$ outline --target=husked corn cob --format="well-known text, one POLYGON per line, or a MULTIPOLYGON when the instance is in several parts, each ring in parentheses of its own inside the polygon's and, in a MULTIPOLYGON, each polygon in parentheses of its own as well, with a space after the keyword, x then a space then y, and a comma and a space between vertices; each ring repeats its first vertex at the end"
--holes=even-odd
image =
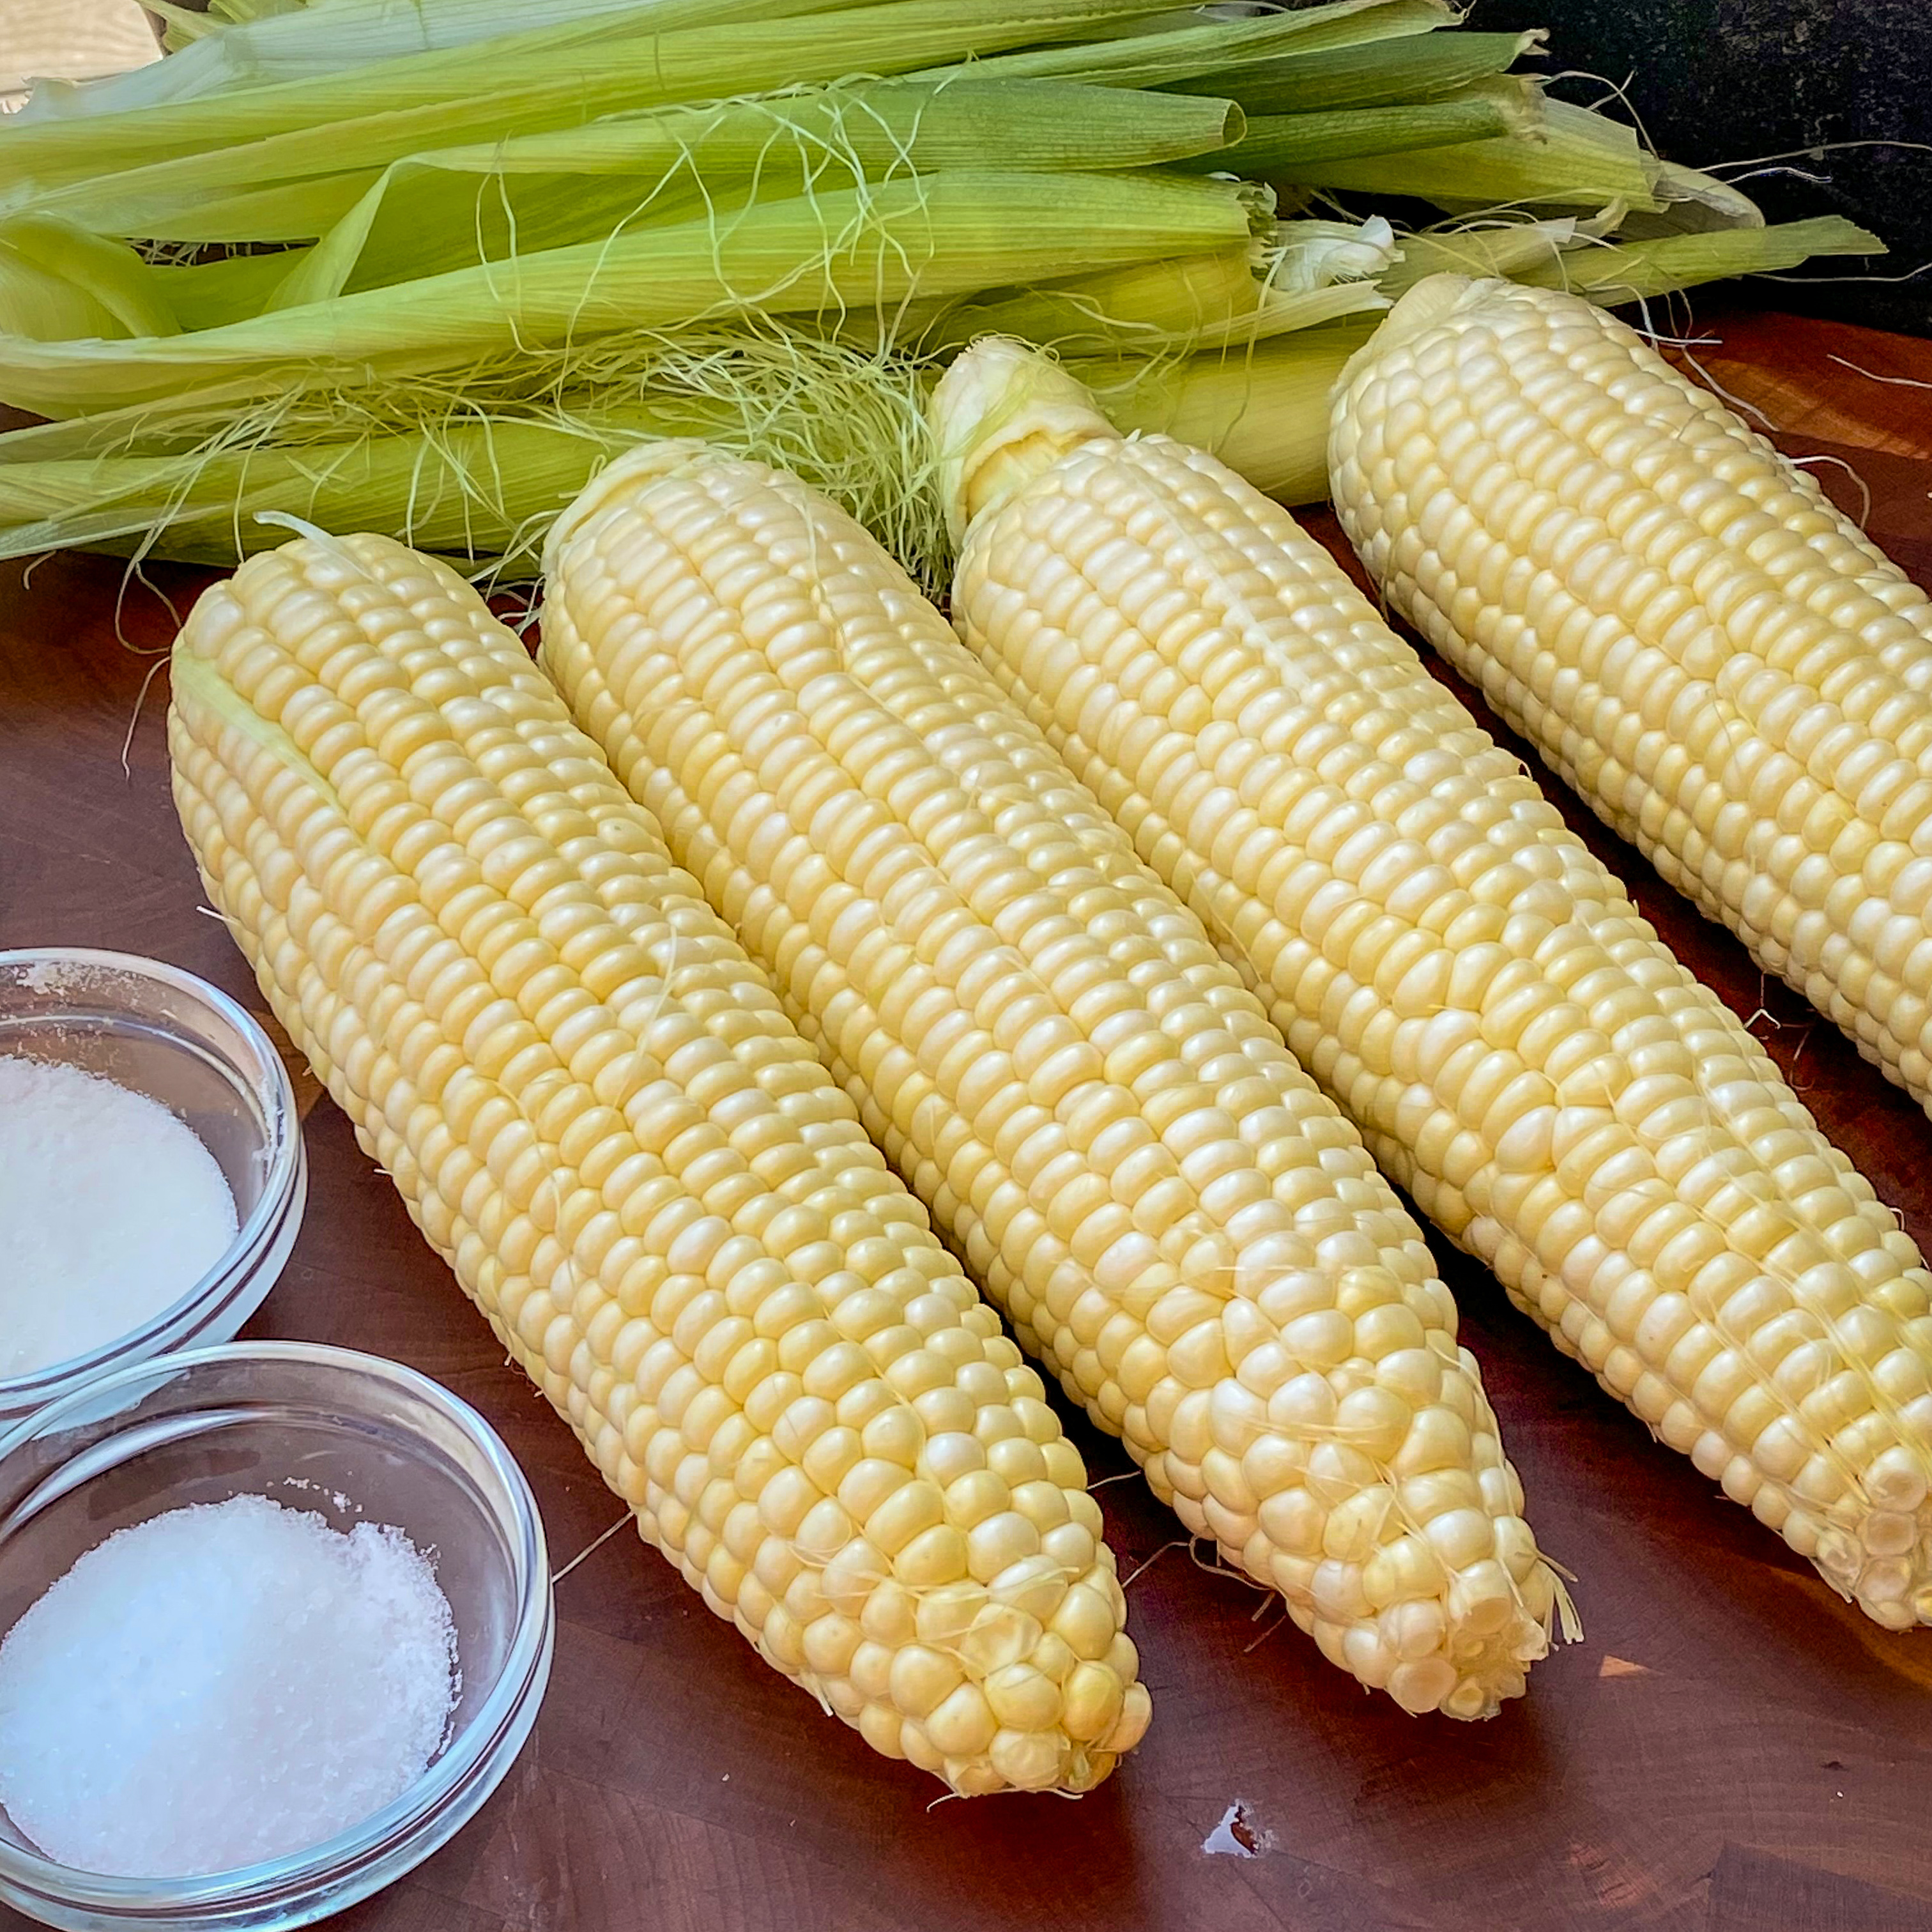
POLYGON ((1911 1240, 1815 1123, 1738 1018, 1684 970, 1510 755, 1495 745, 1289 516, 1210 458, 1156 436, 1121 441, 1069 376, 1010 344, 989 342, 956 363, 934 398, 957 520, 968 518, 953 604, 962 631, 1160 871, 1250 971, 1292 1050, 1359 1127, 1376 1157, 1450 1237, 1495 1269, 1513 1298, 1647 1423, 1888 1628, 1932 1619, 1932 1282, 1911 1240))
POLYGON ((170 730, 176 802, 203 879, 280 1018, 508 1350, 568 1420, 605 1478, 712 1608, 887 1756, 905 1756, 964 1792, 1092 1786, 1139 1737, 1148 1714, 1118 1584, 1079 1459, 1027 1367, 744 954, 512 636, 452 572, 381 537, 294 542, 252 560, 198 603, 175 649, 170 730))
POLYGON ((1293 1064, 1235 972, 871 537, 796 480, 688 445, 633 452, 590 486, 551 537, 542 662, 715 904, 734 924, 878 1138, 1022 1335, 1100 1425, 1123 1436, 1160 1496, 1287 1604, 1330 1658, 1412 1710, 1486 1714, 1544 1652, 1559 1586, 1538 1553, 1473 1359, 1455 1342, 1455 1311, 1418 1232, 1348 1126, 1293 1064))
POLYGON ((1818 486, 1710 393, 1688 382, 1622 323, 1587 302, 1554 291, 1438 275, 1405 296, 1337 386, 1330 457, 1337 513, 1388 599, 1462 670, 1608 825, 1638 845, 1665 878, 1852 1036, 1863 1054, 1932 1109, 1932 602, 1831 505, 1818 486))

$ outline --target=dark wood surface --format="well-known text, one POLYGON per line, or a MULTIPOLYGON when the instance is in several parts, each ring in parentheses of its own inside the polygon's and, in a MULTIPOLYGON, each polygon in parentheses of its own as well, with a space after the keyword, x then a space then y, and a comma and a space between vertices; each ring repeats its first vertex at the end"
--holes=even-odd
MULTIPOLYGON (((1567 1927, 1699 1932, 1916 1932, 1932 1916, 1932 1631, 1889 1636, 1831 1594, 1814 1574, 1558 1354, 1487 1275, 1438 1244, 1546 1547, 1576 1573, 1587 1638, 1536 1668, 1528 1696, 1484 1725, 1412 1719, 1336 1672, 1258 1593, 1166 1550, 1131 1585, 1130 1618, 1156 1706, 1148 1739, 1109 1783, 1076 1803, 1046 1797, 941 1802, 933 1780, 884 1760, 772 1671, 634 1535, 614 1536, 560 1582, 556 1672, 536 1736, 494 1800, 461 1836, 409 1878, 338 1922, 351 1932, 971 1932, 1007 1926, 1117 1932, 1537 1932, 1567 1927), (1234 1807, 1252 1855, 1205 1848, 1234 1807)), ((154 954, 206 976, 261 1012, 262 1004, 222 927, 206 914, 166 794, 162 676, 137 698, 174 622, 162 600, 106 560, 63 556, 0 569, 0 943, 97 944, 154 954)), ((292 1265, 249 1332, 380 1351, 440 1378, 493 1419, 530 1474, 560 1568, 620 1516, 568 1432, 502 1354, 304 1070, 312 1196, 292 1265)), ((1922 578, 1932 571, 1932 391, 1881 382, 1830 360, 1932 384, 1932 346, 1815 322, 1738 315, 1712 325, 1726 340, 1694 351, 1718 382, 1799 430, 1790 448, 1840 457, 1869 485, 1872 533, 1922 578)), ((1932 1240, 1932 1124, 1781 986, 1765 987, 1741 948, 1666 891, 1636 855, 1572 815, 1687 961, 1754 1023, 1811 1106, 1924 1246, 1932 1240)), ((1178 1527, 1133 1478, 1102 1493, 1124 1576, 1162 1550, 1178 1527)), ((1096 1480, 1130 1470, 1124 1451, 1069 1416, 1096 1480)), ((202 579, 165 570, 154 575, 182 610, 202 579)), ((1858 486, 1829 465, 1821 473, 1856 510, 1858 486)))

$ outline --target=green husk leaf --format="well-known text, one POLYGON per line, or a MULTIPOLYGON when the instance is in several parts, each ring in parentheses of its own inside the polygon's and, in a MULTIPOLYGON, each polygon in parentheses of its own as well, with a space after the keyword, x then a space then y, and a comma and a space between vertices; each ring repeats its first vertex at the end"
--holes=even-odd
POLYGON ((340 297, 188 335, 112 342, 34 342, 0 337, 0 399, 51 417, 156 399, 221 380, 254 380, 266 387, 310 387, 452 365, 494 352, 586 339, 622 328, 675 328, 738 314, 813 315, 1043 278, 1082 262, 1096 268, 1237 243, 1252 231, 1254 192, 1234 183, 1154 173, 1094 176, 960 171, 754 207, 728 219, 673 224, 340 297))
POLYGON ((950 563, 923 417, 925 373, 904 357, 816 341, 754 322, 670 340, 639 333, 608 340, 590 356, 509 356, 433 381, 268 398, 237 411, 230 398, 206 392, 166 409, 123 412, 118 422, 44 425, 0 436, 0 555, 22 555, 63 543, 221 564, 282 538, 251 521, 262 511, 280 511, 339 532, 374 527, 504 577, 532 576, 548 523, 607 458, 645 435, 692 436, 799 474, 875 531, 936 593, 950 563))
POLYGON ((1154 32, 1132 32, 1108 38, 1094 34, 1078 45, 1036 47, 982 59, 974 71, 999 78, 1059 78, 1147 88, 1160 88, 1176 81, 1211 81, 1225 68, 1243 68, 1288 48, 1309 50, 1358 44, 1398 35, 1426 34, 1454 20, 1453 11, 1440 0, 1330 0, 1330 4, 1246 18, 1219 19, 1154 32))
POLYGON ((167 51, 174 52, 207 35, 218 34, 230 26, 278 14, 302 10, 306 0, 210 0, 206 13, 172 3, 172 0, 148 0, 146 9, 166 23, 162 44, 167 51))
POLYGON ((1516 34, 1456 32, 1416 34, 1312 52, 1289 52, 1272 60, 1224 67, 1209 77, 1195 76, 1171 84, 1178 91, 1222 94, 1238 100, 1252 116, 1365 109, 1434 100, 1508 69, 1516 59, 1540 48, 1545 37, 1540 29, 1516 34))
POLYGON ((70 418, 32 422, 0 433, 0 464, 64 462, 100 456, 172 454, 197 446, 249 410, 258 400, 247 383, 214 384, 183 392, 160 404, 147 402, 70 418))
POLYGON ((1106 416, 1124 431, 1162 434, 1213 452, 1268 495, 1289 505, 1324 500, 1328 493, 1326 458, 1329 392, 1348 358, 1373 333, 1375 318, 1364 316, 1302 330, 1242 351, 1200 354, 1153 364, 1119 362, 1070 362, 1069 368, 1094 393, 1106 416))
POLYGON ((1070 84, 961 82, 840 86, 815 93, 627 122, 424 157, 394 164, 339 225, 294 266, 268 304, 281 309, 509 256, 608 238, 638 223, 692 219, 708 212, 973 164, 988 153, 1012 168, 1100 170, 1138 166, 1221 148, 1240 134, 1240 113, 1228 103, 1199 98, 1183 114, 1168 111, 1180 98, 1070 84), (755 191, 723 191, 755 177, 755 191))
POLYGON ((177 52, 206 35, 219 32, 225 23, 213 8, 204 14, 172 4, 170 0, 151 0, 146 9, 164 23, 162 44, 166 52, 177 52))
POLYGON ((1098 20, 1148 11, 1148 0, 890 0, 829 15, 724 24, 665 34, 606 34, 586 44, 578 23, 382 63, 320 80, 250 89, 96 118, 52 119, 0 129, 0 155, 21 200, 54 184, 94 176, 107 157, 121 170, 192 155, 206 164, 192 179, 196 189, 234 188, 386 163, 416 152, 587 122, 608 112, 759 92, 856 74, 896 74, 1024 44, 1098 20))
POLYGON ((668 32, 738 20, 796 16, 854 4, 852 0, 434 0, 434 4, 398 4, 396 0, 336 0, 323 9, 297 6, 231 24, 170 8, 156 10, 186 32, 171 58, 139 69, 58 90, 36 88, 20 112, 24 122, 118 113, 142 107, 200 99, 217 92, 322 77, 399 58, 464 46, 482 40, 569 28, 584 40, 622 32, 668 32))
POLYGON ((1581 246, 1522 270, 1513 278, 1537 285, 1568 289, 1608 306, 1654 297, 1678 289, 1736 276, 1784 272, 1815 256, 1884 254, 1887 250, 1880 238, 1842 218, 1831 216, 1760 227, 1742 227, 1657 238, 1632 243, 1581 246))
POLYGON ((194 332, 216 328, 260 314, 291 274, 295 265, 311 251, 301 250, 224 256, 191 265, 157 264, 152 272, 182 330, 194 332))
POLYGON ((1397 259, 1378 277, 1378 286, 1393 298, 1431 273, 1453 272, 1478 278, 1494 276, 1526 280, 1532 271, 1558 260, 1565 251, 1588 239, 1596 224, 1581 223, 1575 216, 1540 220, 1499 218, 1487 226, 1461 224, 1399 238, 1397 259))
POLYGON ((520 530, 565 507, 602 463, 646 434, 688 434, 707 427, 696 415, 655 416, 640 407, 629 422, 596 430, 516 421, 451 423, 408 434, 281 448, 196 451, 176 456, 0 464, 0 557, 32 555, 53 547, 142 548, 172 560, 231 566, 248 554, 286 540, 286 530, 256 520, 264 511, 294 516, 340 534, 365 527, 390 532, 417 548, 486 557, 516 549, 520 530))
POLYGON ((42 217, 17 217, 0 224, 0 332, 34 340, 58 341, 73 337, 167 337, 178 332, 179 324, 148 263, 126 245, 42 217))
POLYGON ((1429 103, 1367 109, 1259 116, 1250 120, 1245 136, 1226 149, 1189 164, 1268 178, 1280 176, 1306 182, 1322 164, 1417 149, 1426 149, 1504 135, 1526 140, 1537 138, 1544 124, 1540 95, 1532 81, 1504 76, 1476 82, 1455 95, 1429 103))
MULTIPOLYGON (((1312 251, 1298 242, 1292 273, 1280 243, 1270 250, 1232 250, 1137 265, 1023 290, 994 292, 900 326, 896 340, 922 356, 946 355, 987 334, 1016 336, 1068 357, 1162 356, 1253 342, 1388 304, 1370 276, 1387 255, 1373 243, 1372 230, 1388 231, 1386 223, 1371 223, 1371 244, 1353 257, 1330 242, 1328 270, 1315 269, 1304 259, 1312 251)), ((1361 234, 1352 224, 1287 224, 1283 230, 1322 226, 1361 234)))
POLYGON ((56 340, 90 336, 110 338, 124 334, 110 310, 81 286, 60 276, 50 274, 0 240, 0 320, 13 334, 27 340, 56 340))
POLYGON ((1599 206, 1619 200, 1628 208, 1654 211, 1663 205, 1654 193, 1654 166, 1631 130, 1586 110, 1546 98, 1543 130, 1537 135, 1493 139, 1383 155, 1284 166, 1276 171, 1280 179, 1334 190, 1412 196, 1456 208, 1517 204, 1599 206))
MULTIPOLYGON (((379 185, 388 208, 398 209, 398 181, 409 178, 408 214, 428 232, 476 224, 478 190, 449 176, 492 174, 528 182, 507 190, 513 205, 543 195, 584 211, 572 240, 596 230, 592 198, 610 212, 606 232, 643 199, 622 181, 663 169, 712 184, 749 178, 802 185, 806 171, 861 160, 869 177, 916 160, 922 166, 973 166, 988 153, 1012 165, 1088 170, 1141 166, 1188 157, 1238 136, 1239 111, 1220 101, 1175 116, 1168 98, 1066 82, 1008 82, 969 80, 832 83, 758 100, 626 114, 586 125, 412 154, 384 170, 358 170, 308 181, 209 193, 212 177, 257 173, 272 164, 252 148, 223 156, 194 156, 44 190, 35 206, 101 232, 194 244, 313 241, 343 221, 379 185)), ((532 215, 519 205, 519 238, 532 246, 532 215)))
POLYGON ((1744 193, 1714 176, 1675 164, 1654 160, 1653 193, 1664 206, 1660 212, 1635 212, 1621 226, 1624 239, 1646 239, 1672 233, 1696 232, 1726 227, 1761 227, 1766 224, 1762 211, 1744 193))
POLYGON ((1193 329, 1218 327, 1254 316, 1264 294, 1258 248, 1246 245, 1126 266, 1022 289, 994 290, 952 304, 927 304, 928 314, 901 320, 901 334, 922 354, 946 355, 985 334, 1014 335, 1066 354, 1118 352, 1157 344, 1193 329))
POLYGON ((380 169, 359 169, 306 180, 274 182, 261 188, 202 190, 194 181, 204 157, 190 156, 179 160, 66 184, 25 196, 23 206, 100 234, 193 246, 314 242, 346 214, 380 176, 380 169))
POLYGON ((948 78, 837 81, 753 100, 608 119, 590 125, 442 152, 437 158, 516 173, 624 174, 686 158, 706 178, 745 175, 771 166, 775 134, 838 164, 862 165, 868 176, 912 163, 929 167, 1025 166, 1093 171, 1160 164, 1230 144, 1245 126, 1240 110, 1225 99, 1200 99, 1197 111, 1178 116, 1168 111, 1174 97, 1070 82, 1012 82, 970 68, 948 78))

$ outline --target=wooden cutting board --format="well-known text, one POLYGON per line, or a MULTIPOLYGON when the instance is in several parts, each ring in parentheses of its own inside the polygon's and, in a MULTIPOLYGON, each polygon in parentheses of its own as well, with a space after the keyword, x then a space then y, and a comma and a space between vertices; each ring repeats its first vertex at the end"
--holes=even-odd
MULTIPOLYGON (((561 1580, 556 1673, 535 1737, 495 1799, 454 1842, 398 1885, 336 1922, 358 1932, 1932 1932, 1932 1630, 1888 1636, 1833 1597, 1813 1572, 1559 1356, 1487 1275, 1438 1244, 1544 1541, 1576 1574, 1586 1639, 1536 1668, 1529 1695, 1481 1726, 1411 1718, 1341 1675, 1250 1588, 1195 1567, 1119 1447, 1069 1416, 1101 1492, 1156 1710, 1148 1741, 1107 1785, 1076 1803, 1041 1797, 941 1803, 932 1780, 884 1760, 769 1669, 634 1535, 617 1534, 561 1580)), ((63 555, 34 571, 0 565, 0 943, 103 945, 156 954, 208 976, 260 1012, 261 1000, 221 926, 207 915, 167 797, 161 677, 143 681, 173 631, 170 609, 112 561, 63 555)), ((249 1332, 374 1349, 436 1376, 490 1416, 530 1473, 560 1568, 621 1517, 567 1431, 499 1350, 326 1099, 307 1118, 312 1196, 293 1262, 249 1332)), ((1789 446, 1850 465, 1870 492, 1870 530, 1910 568, 1932 575, 1932 393, 1876 376, 1932 382, 1932 346, 1780 316, 1718 314, 1693 353, 1723 387, 1805 433, 1789 446)), ((1932 1247, 1932 1122, 1612 838, 1570 813, 1686 962, 1753 1022, 1804 1097, 1920 1241, 1932 1247)), ((153 578, 182 610, 205 577, 160 568, 153 578)), ((1856 508, 1860 484, 1828 462, 1820 473, 1856 508)))

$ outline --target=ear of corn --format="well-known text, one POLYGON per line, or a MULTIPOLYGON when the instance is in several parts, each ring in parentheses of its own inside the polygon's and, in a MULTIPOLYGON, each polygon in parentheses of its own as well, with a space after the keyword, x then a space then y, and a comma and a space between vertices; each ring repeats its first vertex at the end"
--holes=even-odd
POLYGON ((1159 0, 883 0, 883 3, 773 19, 725 19, 670 33, 597 32, 598 22, 575 22, 372 64, 350 71, 137 109, 110 116, 38 120, 4 129, 10 200, 105 171, 258 143, 255 173, 224 176, 230 186, 375 164, 456 142, 586 124, 602 116, 680 100, 714 100, 856 74, 900 73, 1029 44, 1037 38, 1155 10, 1159 0))
POLYGON ((373 171, 290 183, 284 189, 218 190, 210 178, 246 182, 268 158, 245 148, 185 158, 69 184, 37 197, 38 210, 106 233, 200 240, 320 239, 310 254, 221 256, 173 273, 176 286, 243 266, 265 277, 277 308, 622 233, 649 226, 916 172, 982 165, 992 155, 1005 167, 1094 172, 1148 166, 1223 146, 1241 130, 1240 114, 1226 101, 1059 82, 983 83, 968 80, 951 83, 853 82, 760 100, 624 115, 580 127, 428 151, 373 171))
POLYGON ((33 555, 62 545, 134 550, 163 516, 171 520, 170 556, 223 566, 286 541, 286 518, 342 527, 362 517, 406 532, 416 548, 464 556, 483 550, 533 562, 547 520, 569 502, 598 466, 644 435, 703 428, 700 410, 640 407, 622 416, 570 428, 527 422, 446 424, 434 437, 390 435, 284 451, 240 449, 226 454, 83 458, 0 466, 0 554, 33 555))
POLYGON ((1100 1426, 1120 1435, 1186 1525, 1286 1600, 1329 1658, 1412 1710, 1486 1715, 1544 1652, 1559 1586, 1540 1558, 1473 1359, 1455 1342, 1455 1311, 1416 1229, 1347 1125, 1289 1058, 1238 976, 869 536, 794 479, 686 446, 622 458, 559 520, 547 555, 542 662, 708 894, 740 931, 879 1141, 1033 1350, 1100 1426))
POLYGON ((1585 109, 1546 98, 1536 134, 1462 141, 1436 148, 1307 162, 1286 160, 1276 170, 1278 179, 1358 193, 1418 196, 1443 206, 1480 208, 1518 202, 1600 208, 1613 200, 1634 210, 1657 211, 1665 204, 1658 192, 1657 164, 1630 128, 1585 109))
POLYGON ((924 294, 957 293, 1084 266, 1106 266, 1244 242, 1252 231, 1256 192, 1232 182, 1143 172, 1124 176, 1019 172, 952 171, 791 199, 464 268, 266 314, 189 334, 38 342, 0 333, 0 399, 52 416, 169 397, 202 384, 247 380, 271 394, 574 341, 626 329, 671 328, 748 313, 814 316, 924 294))
POLYGON ((176 801, 205 884, 283 1022, 506 1347, 567 1419, 644 1532, 765 1656, 890 1756, 908 1757, 964 1792, 1090 1786, 1139 1736, 1148 1712, 1099 1513, 1041 1385, 866 1138, 852 1108, 783 1016, 770 988, 508 633, 461 579, 384 538, 291 543, 205 594, 175 647, 170 732, 176 801))
POLYGON ((1438 98, 1510 68, 1517 59, 1539 49, 1546 36, 1540 29, 1520 33, 1414 33, 1306 54, 1294 54, 1250 65, 1221 67, 1210 81, 1190 79, 1174 84, 1184 92, 1231 94, 1253 115, 1294 114, 1382 106, 1438 98))
POLYGON ((1828 503, 1820 487, 1708 392, 1688 382, 1620 322, 1565 294, 1446 277, 1418 285, 1338 387, 1331 442, 1336 506, 1346 530, 1390 598, 1613 829, 1640 846, 1665 877, 1846 1030, 1890 1077, 1932 1108, 1932 602, 1828 503))
POLYGON ((1221 153, 1204 155, 1191 165, 1200 169, 1237 172, 1260 179, 1318 180, 1324 165, 1510 136, 1534 140, 1541 134, 1544 108, 1532 83, 1521 76, 1502 76, 1476 82, 1442 98, 1394 106, 1257 116, 1249 120, 1244 135, 1221 153))
MULTIPOLYGON (((950 370, 934 401, 956 508, 967 527, 954 603, 964 635, 1262 992, 1291 1048, 1357 1125, 1378 1161, 1452 1239, 1492 1266, 1514 1299, 1648 1424, 1888 1628, 1932 1618, 1932 1277, 1887 1207, 1822 1134, 1743 1023, 1678 964, 1513 757, 1495 745, 1292 519, 1210 458, 1155 435, 1123 442, 1067 376, 1008 344, 980 346, 950 370)), ((1571 445, 1552 426, 1534 432, 1552 477, 1572 472, 1571 445)), ((1468 416, 1444 431, 1444 459, 1460 464, 1478 434, 1468 416)), ((1483 380, 1510 392, 1522 363, 1492 355, 1483 380)), ((1412 394, 1389 418, 1398 436, 1423 413, 1412 394)), ((1499 555, 1478 581, 1491 595, 1508 577, 1499 555)), ((1552 357, 1542 393, 1562 395, 1567 368, 1552 357)))
POLYGON ((721 22, 792 17, 851 4, 851 0, 434 0, 432 4, 398 8, 392 0, 330 0, 320 7, 296 1, 230 23, 214 9, 204 14, 162 2, 152 10, 170 23, 164 41, 171 57, 128 72, 78 84, 39 80, 20 112, 22 122, 94 116, 322 76, 386 61, 464 46, 501 34, 540 34, 553 46, 569 37, 588 43, 638 32, 662 33, 721 22))
POLYGON ((1363 46, 1390 38, 1428 34, 1454 17, 1444 0, 1330 0, 1330 3, 1230 19, 1194 17, 1175 27, 1173 13, 1147 19, 1141 30, 1098 35, 1082 44, 1032 46, 973 62, 970 71, 988 77, 1060 78, 1138 88, 1214 81, 1222 71, 1250 70, 1254 64, 1363 46))

